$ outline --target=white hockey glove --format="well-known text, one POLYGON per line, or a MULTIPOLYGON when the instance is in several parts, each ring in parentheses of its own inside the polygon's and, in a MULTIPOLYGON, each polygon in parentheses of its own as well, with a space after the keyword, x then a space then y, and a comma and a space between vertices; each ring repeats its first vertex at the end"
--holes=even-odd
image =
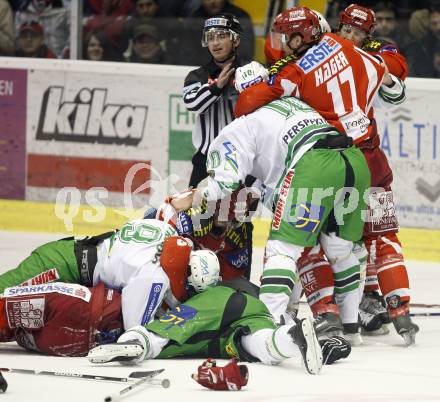
POLYGON ((247 88, 260 82, 267 81, 268 79, 268 72, 266 68, 262 65, 256 61, 252 61, 252 62, 245 65, 236 69, 235 78, 235 87, 240 93, 247 88))

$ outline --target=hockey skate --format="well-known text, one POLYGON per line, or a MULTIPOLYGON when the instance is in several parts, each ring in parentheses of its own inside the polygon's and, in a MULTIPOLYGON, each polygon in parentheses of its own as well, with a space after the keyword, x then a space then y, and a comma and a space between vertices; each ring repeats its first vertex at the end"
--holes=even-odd
POLYGON ((376 292, 364 292, 359 308, 359 310, 361 329, 361 334, 368 336, 385 335, 389 333, 388 325, 391 321, 388 312, 384 306, 382 297, 376 292))
POLYGON ((107 344, 98 346, 90 350, 87 356, 88 360, 92 363, 99 363, 118 362, 130 364, 135 363, 133 361, 138 359, 144 353, 144 349, 140 342, 135 340, 126 342, 107 344))
POLYGON ((317 315, 314 321, 314 325, 317 336, 320 339, 337 335, 341 335, 343 332, 343 326, 339 314, 334 313, 330 312, 326 312, 321 314, 317 315))
POLYGON ((347 324, 343 324, 344 333, 343 337, 350 343, 350 345, 354 347, 359 346, 363 344, 363 340, 361 336, 360 331, 359 324, 357 323, 345 323, 347 324))
POLYGON ((387 324, 391 323, 391 319, 385 306, 385 303, 382 296, 378 292, 372 291, 374 292, 367 292, 363 294, 362 300, 360 305, 360 309, 376 316, 378 316, 382 323, 387 324))
POLYGON ((402 303, 399 307, 395 308, 389 308, 389 313, 393 324, 395 328, 397 333, 402 336, 407 347, 411 346, 415 344, 415 336, 419 329, 418 325, 414 324, 411 319, 409 313, 409 307, 408 303, 402 303))
POLYGON ((363 335, 370 336, 385 335, 389 333, 389 330, 385 324, 383 324, 379 317, 375 315, 365 311, 359 309, 359 319, 361 327, 361 334, 363 335))
POLYGON ((293 341, 298 347, 302 355, 306 370, 311 374, 319 374, 322 367, 323 361, 322 351, 315 332, 312 320, 309 318, 305 318, 300 321, 288 331, 289 335, 292 337, 293 341))

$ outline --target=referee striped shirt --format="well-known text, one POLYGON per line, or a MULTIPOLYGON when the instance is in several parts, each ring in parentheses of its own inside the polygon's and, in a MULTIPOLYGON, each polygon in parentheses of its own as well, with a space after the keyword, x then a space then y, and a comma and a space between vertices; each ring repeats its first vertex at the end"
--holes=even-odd
MULTIPOLYGON (((234 115, 233 111, 238 97, 238 92, 230 84, 221 89, 215 85, 217 79, 222 69, 217 66, 212 59, 209 63, 189 73, 185 80, 183 92, 183 98, 186 108, 197 113, 195 126, 192 135, 192 141, 195 148, 205 156, 210 144, 218 135, 220 131, 234 119, 234 115)), ((233 67, 239 67, 241 63, 239 59, 235 59, 233 67)))

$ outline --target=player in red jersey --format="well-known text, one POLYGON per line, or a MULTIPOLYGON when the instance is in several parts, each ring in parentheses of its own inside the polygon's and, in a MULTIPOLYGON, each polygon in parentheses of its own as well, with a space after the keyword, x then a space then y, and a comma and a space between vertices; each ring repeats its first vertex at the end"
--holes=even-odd
MULTIPOLYGON (((394 59, 388 55, 381 59, 370 55, 337 36, 332 34, 322 34, 318 28, 317 18, 306 7, 297 7, 280 14, 274 22, 274 30, 278 33, 286 51, 294 54, 279 61, 275 67, 271 69, 269 82, 256 85, 248 89, 241 94, 236 107, 236 115, 245 114, 278 97, 291 95, 298 96, 316 108, 332 124, 341 131, 352 137, 357 144, 374 144, 378 139, 376 127, 372 112, 373 101, 376 93, 388 103, 397 104, 404 100, 403 86, 400 80, 391 76, 385 71, 383 61, 387 58, 391 59, 390 64, 395 72, 403 77, 406 71, 404 61, 400 60, 393 64, 394 59), (384 85, 380 86, 381 80, 385 76, 384 85)), ((396 318, 394 322, 399 333, 412 333, 410 343, 413 342, 415 328, 408 324, 407 304, 404 298, 388 305, 394 307, 393 312, 396 318)), ((388 47, 381 52, 392 52, 392 48, 388 47)), ((383 160, 376 158, 375 162, 383 163, 383 160)), ((356 15, 364 15, 362 11, 356 15)))
POLYGON ((231 200, 231 204, 224 202, 224 208, 218 204, 213 212, 203 211, 203 207, 193 207, 193 199, 196 189, 191 189, 168 196, 158 209, 152 208, 145 213, 144 217, 162 220, 176 228, 177 232, 182 236, 189 237, 197 249, 207 249, 212 251, 217 255, 220 266, 220 275, 224 281, 236 278, 250 278, 250 273, 252 257, 252 222, 239 222, 234 219, 230 205, 236 209, 238 204, 246 216, 249 212, 250 198, 255 199, 252 204, 256 203, 257 195, 247 189, 242 192, 247 194, 245 202, 241 203, 236 200, 231 200))
MULTIPOLYGON (((391 188, 393 176, 385 154, 380 148, 380 139, 376 132, 373 137, 359 144, 368 162, 372 180, 372 187, 384 189, 372 194, 370 201, 370 218, 378 214, 384 218, 377 220, 370 219, 365 227, 364 240, 368 251, 367 274, 365 292, 361 305, 361 313, 373 314, 381 318, 383 322, 387 322, 387 313, 382 310, 377 291, 379 286, 385 299, 388 312, 398 333, 408 339, 409 343, 413 343, 414 334, 418 331, 418 327, 411 322, 409 315, 409 281, 402 253, 400 241, 397 236, 398 226, 397 219, 394 213, 393 194, 391 188), (405 335, 409 331, 413 336, 405 335)), ((383 61, 387 66, 390 73, 402 80, 406 78, 408 71, 408 66, 404 57, 395 45, 384 40, 372 38, 375 25, 375 16, 372 10, 353 3, 341 12, 338 29, 338 34, 383 61)), ((368 116, 370 120, 374 120, 374 110, 372 107, 368 116)))
MULTIPOLYGON (((388 305, 396 330, 400 333, 409 327, 411 332, 416 332, 418 328, 409 321, 408 310, 409 294, 408 279, 401 252, 401 246, 396 234, 398 229, 397 220, 394 215, 391 187, 392 173, 385 155, 380 148, 380 140, 376 130, 372 136, 358 144, 363 151, 369 165, 372 176, 372 186, 384 189, 374 194, 372 202, 376 207, 371 213, 385 215, 385 224, 379 225, 371 222, 366 225, 364 240, 368 250, 365 293, 360 306, 361 322, 365 332, 377 334, 386 333, 386 327, 381 328, 383 323, 388 323, 390 319, 386 309, 382 306, 378 290, 379 286, 377 273, 379 268, 380 286, 391 301, 388 305), (386 215, 382 211, 386 211, 386 215)), ((390 73, 402 80, 406 78, 408 71, 408 66, 404 57, 395 45, 381 39, 372 38, 375 22, 374 12, 367 8, 352 4, 341 13, 337 34, 381 60, 386 64, 390 73)), ((306 252, 297 264, 307 298, 315 315, 326 315, 330 312, 338 312, 337 307, 332 298, 333 285, 334 281, 331 268, 319 247, 306 252)), ((363 248, 358 247, 358 257, 364 258, 363 248)), ((374 123, 373 107, 367 116, 374 123)), ((408 342, 412 343, 411 336, 408 342)))
POLYGON ((382 95, 386 89, 381 84, 385 77, 384 83, 388 85, 396 84, 386 71, 383 63, 335 34, 328 33, 322 34, 317 15, 305 7, 296 7, 280 14, 274 21, 274 30, 284 48, 299 59, 295 62, 288 60, 276 69, 271 71, 269 81, 252 86, 240 94, 235 110, 237 116, 250 113, 259 107, 271 101, 284 96, 297 96, 317 110, 326 120, 340 131, 352 137, 356 144, 374 134, 375 126, 369 122, 367 115, 378 92, 382 95))

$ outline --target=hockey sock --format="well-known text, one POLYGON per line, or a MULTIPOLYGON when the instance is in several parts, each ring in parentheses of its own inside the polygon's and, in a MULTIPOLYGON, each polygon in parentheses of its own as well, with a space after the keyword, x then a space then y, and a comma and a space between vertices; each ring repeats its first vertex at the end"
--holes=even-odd
POLYGON ((360 277, 359 288, 360 298, 361 300, 363 295, 366 283, 368 253, 366 248, 363 242, 358 242, 354 244, 353 253, 359 261, 360 267, 360 277))
POLYGON ((321 234, 321 243, 333 269, 335 281, 335 298, 339 308, 341 319, 344 324, 353 324, 358 322, 358 309, 360 301, 359 287, 360 275, 360 265, 358 260, 353 253, 353 243, 338 237, 333 233, 329 235, 321 234))
POLYGON ((395 232, 388 235, 382 236, 377 240, 377 272, 380 289, 389 308, 394 308, 402 303, 409 302, 410 298, 409 289, 409 281, 407 271, 405 266, 400 243, 395 232))
POLYGON ((325 258, 319 245, 318 248, 306 249, 297 263, 300 277, 308 303, 315 317, 322 312, 318 312, 317 307, 323 304, 329 304, 333 303, 334 283, 333 270, 329 263, 325 258))
POLYGON ((377 274, 376 261, 376 252, 377 248, 376 244, 377 242, 376 238, 366 238, 364 243, 367 249, 368 255, 367 259, 365 283, 364 292, 374 292, 379 290, 379 286, 377 274))
POLYGON ((265 364, 271 365, 275 365, 280 363, 287 358, 296 357, 300 358, 301 354, 298 348, 293 342, 291 337, 287 332, 293 325, 283 325, 274 330, 272 329, 262 329, 252 334, 244 336, 240 340, 245 351, 265 364))

